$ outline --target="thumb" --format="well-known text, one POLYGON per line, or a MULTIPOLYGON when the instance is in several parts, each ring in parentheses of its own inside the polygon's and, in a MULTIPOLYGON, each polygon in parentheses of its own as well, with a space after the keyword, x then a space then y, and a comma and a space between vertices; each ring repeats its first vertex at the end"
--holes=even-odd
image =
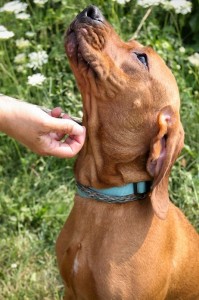
POLYGON ((46 127, 48 130, 49 131, 53 131, 62 133, 70 135, 81 135, 85 132, 84 131, 83 127, 74 121, 70 119, 62 119, 51 117, 49 117, 46 127))

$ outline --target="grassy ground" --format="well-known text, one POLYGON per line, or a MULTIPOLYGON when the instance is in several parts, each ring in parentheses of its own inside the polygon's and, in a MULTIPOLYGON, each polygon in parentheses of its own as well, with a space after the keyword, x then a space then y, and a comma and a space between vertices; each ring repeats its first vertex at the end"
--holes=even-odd
POLYGON ((0 233, 1 237, 0 248, 0 299, 60 299, 62 285, 59 278, 55 258, 55 253, 54 249, 56 237, 71 208, 74 189, 72 167, 72 163, 66 164, 65 160, 60 161, 54 158, 40 158, 26 151, 20 146, 5 136, 1 136, 2 147, 4 148, 0 158, 2 163, 0 185, 0 196, 1 202, 0 206, 1 224, 0 233))
MULTIPOLYGON (((71 208, 74 193, 73 160, 63 160, 50 157, 42 158, 30 152, 11 139, 1 133, 0 138, 0 263, 0 299, 18 300, 33 299, 61 299, 62 293, 62 285, 56 265, 54 247, 56 238, 71 208)), ((90 3, 86 1, 49 1, 42 7, 37 6, 31 1, 27 0, 28 7, 27 12, 32 16, 27 20, 19 20, 12 14, 0 13, 0 23, 15 33, 15 37, 4 41, 0 40, 0 92, 48 107, 60 106, 68 112, 78 116, 81 112, 81 101, 64 53, 63 36, 65 29, 77 13, 90 3), (29 53, 43 49, 48 53, 48 63, 35 70, 27 67, 29 53), (47 79, 41 87, 34 87, 27 84, 27 77, 38 72, 44 74, 47 79), (16 39, 24 38, 30 42, 29 47, 21 49, 16 47, 16 39), (25 54, 25 63, 15 63, 15 56, 21 53, 25 54), (27 32, 32 32, 34 36, 28 37, 27 32)), ((197 49, 193 38, 185 39, 187 30, 186 26, 191 20, 191 16, 176 15, 174 11, 167 12, 160 7, 155 7, 139 32, 139 39, 144 43, 152 45, 163 57, 172 69, 178 82, 181 94, 182 104, 181 115, 186 134, 185 148, 174 167, 170 181, 171 199, 183 210, 197 230, 199 230, 198 141, 199 137, 198 121, 199 117, 199 94, 198 87, 199 79, 198 68, 189 63, 188 57, 197 49)), ((135 0, 123 6, 113 1, 99 1, 94 2, 101 7, 106 16, 120 34, 126 39, 130 38, 138 27, 147 10, 135 5, 135 0)), ((8 1, 0 1, 1 6, 8 1)))

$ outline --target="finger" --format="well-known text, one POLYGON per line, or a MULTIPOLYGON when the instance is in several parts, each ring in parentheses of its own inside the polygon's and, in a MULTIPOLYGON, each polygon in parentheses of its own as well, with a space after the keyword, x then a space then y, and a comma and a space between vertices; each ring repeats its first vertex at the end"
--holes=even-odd
MULTIPOLYGON (((61 117, 62 111, 63 110, 59 107, 57 107, 51 110, 51 116, 56 118, 61 117)), ((62 118, 65 119, 71 119, 71 118, 68 114, 64 113, 63 114, 62 118)))
POLYGON ((61 115, 62 111, 63 110, 59 107, 55 107, 57 108, 53 108, 51 111, 51 116, 57 118, 61 115))
POLYGON ((82 135, 84 132, 84 130, 82 126, 78 124, 74 121, 70 119, 65 119, 49 118, 45 125, 45 131, 52 132, 52 131, 58 133, 66 134, 71 135, 82 135))
POLYGON ((65 119, 71 119, 71 118, 68 114, 64 114, 62 118, 65 119))
POLYGON ((84 127, 83 126, 84 132, 82 135, 72 135, 71 137, 71 135, 66 138, 65 143, 66 143, 70 146, 73 147, 73 144, 74 146, 76 142, 77 143, 81 145, 83 145, 85 140, 86 132, 86 128, 84 127))
POLYGON ((58 133, 50 132, 49 135, 52 140, 56 140, 59 141, 63 139, 65 135, 66 134, 60 133, 58 133))
POLYGON ((72 139, 73 138, 69 137, 62 143, 63 142, 54 141, 53 149, 48 153, 51 155, 56 156, 60 158, 70 158, 75 156, 81 149, 83 145, 84 144, 86 131, 84 127, 83 130, 84 130, 82 135, 76 136, 72 139))
MULTIPOLYGON (((67 134, 63 133, 56 133, 53 132, 49 133, 52 139, 54 139, 58 141, 61 141, 59 140, 63 139, 63 137, 67 134)), ((65 119, 71 119, 71 117, 67 114, 63 114, 62 118, 65 119)), ((57 107, 56 109, 58 109, 57 107)))

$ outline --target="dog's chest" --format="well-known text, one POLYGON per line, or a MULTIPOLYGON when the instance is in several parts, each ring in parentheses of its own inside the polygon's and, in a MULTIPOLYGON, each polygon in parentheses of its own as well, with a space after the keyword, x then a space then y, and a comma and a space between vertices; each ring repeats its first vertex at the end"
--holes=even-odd
MULTIPOLYGON (((138 255, 124 249, 120 248, 121 255, 115 255, 110 245, 107 241, 102 243, 101 248, 96 248, 95 242, 89 244, 83 240, 76 244, 70 244, 65 253, 62 265, 61 272, 65 282, 71 294, 74 295, 74 299, 96 299, 94 300, 115 299, 129 300, 136 299, 139 294, 139 299, 148 299, 147 297, 152 294, 155 287, 153 285, 153 275, 156 268, 150 264, 150 273, 148 269, 147 262, 143 261, 137 262, 138 258, 138 255), (143 274, 148 273, 147 279, 143 274), (148 287, 147 291, 145 287, 146 283, 148 287), (107 251, 107 246, 111 250, 107 251), (144 280, 139 280, 143 276, 144 280)), ((164 289, 167 278, 163 276, 160 282, 158 279, 155 285, 158 286, 159 293, 162 290, 164 296, 164 289), (162 288, 159 291, 159 286, 162 288)), ((118 250, 116 245, 115 245, 116 252, 118 250)))
MULTIPOLYGON (((144 252, 148 250, 143 246, 143 239, 140 243, 136 237, 136 244, 132 234, 118 233, 118 229, 111 227, 111 225, 102 228, 99 224, 94 227, 90 225, 85 227, 86 219, 83 226, 80 221, 77 227, 73 228, 74 231, 68 231, 68 226, 63 234, 68 237, 68 241, 64 244, 65 250, 64 256, 62 260, 61 269, 62 276, 71 294, 75 295, 73 299, 118 299, 129 300, 136 299, 136 294, 140 293, 141 297, 144 290, 143 286, 144 282, 140 281, 140 273, 145 273, 147 268, 148 262, 143 261, 139 261, 139 256, 144 257, 144 252)), ((150 265, 150 274, 153 274, 153 269, 150 265)), ((152 281, 149 277, 147 280, 152 281)), ((155 256, 155 254, 150 255, 155 256)))

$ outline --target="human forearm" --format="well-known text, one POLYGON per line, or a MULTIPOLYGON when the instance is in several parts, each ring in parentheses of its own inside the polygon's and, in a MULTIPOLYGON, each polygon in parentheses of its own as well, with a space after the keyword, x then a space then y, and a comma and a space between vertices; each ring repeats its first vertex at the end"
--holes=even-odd
POLYGON ((15 106, 17 102, 17 100, 13 98, 0 94, 0 131, 7 133, 7 132, 9 125, 9 119, 10 119, 12 114, 13 106, 15 106))
MULTIPOLYGON (((0 131, 1 131, 23 143, 24 127, 29 125, 31 126, 31 122, 35 119, 34 111, 36 107, 36 106, 14 98, 8 96, 2 95, 0 97, 0 131), (32 110, 33 114, 30 113, 32 110), (33 117, 33 120, 30 119, 33 117), (22 141, 21 138, 21 134, 22 136, 22 141)), ((28 126, 25 131, 28 133, 28 126)))

